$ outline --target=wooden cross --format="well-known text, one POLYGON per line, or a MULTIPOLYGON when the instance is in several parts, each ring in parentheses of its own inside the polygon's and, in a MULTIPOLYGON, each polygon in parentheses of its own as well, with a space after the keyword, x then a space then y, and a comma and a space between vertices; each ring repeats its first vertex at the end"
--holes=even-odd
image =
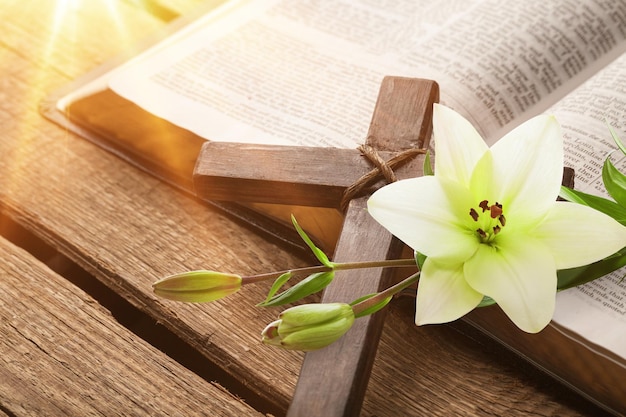
MULTIPOLYGON (((208 200, 275 203, 340 208, 346 190, 372 169, 372 164, 359 150, 234 144, 230 143, 207 142, 201 151, 194 174, 194 184, 198 195, 208 200)), ((337 342, 323 349, 306 354, 291 405, 287 417, 320 417, 359 416, 384 321, 384 309, 376 314, 358 319, 348 333, 337 342)), ((432 131, 432 108, 439 95, 437 83, 427 80, 393 77, 386 77, 382 83, 365 144, 376 150, 383 160, 389 160, 395 155, 406 150, 427 148, 432 131)), ((398 258, 404 246, 369 216, 366 209, 367 195, 349 200, 345 214, 344 226, 335 249, 334 258, 335 262, 398 258)), ((389 270, 374 270, 340 271, 323 295, 322 302, 350 302, 359 296, 379 291, 392 284, 392 274, 389 270)), ((393 171, 399 179, 422 175, 423 155, 419 155, 393 171)))

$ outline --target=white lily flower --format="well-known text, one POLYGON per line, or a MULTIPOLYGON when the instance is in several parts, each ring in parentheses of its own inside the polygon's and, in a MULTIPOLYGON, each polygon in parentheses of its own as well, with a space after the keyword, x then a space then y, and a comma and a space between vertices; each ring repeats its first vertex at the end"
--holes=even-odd
POLYGON ((562 180, 563 160, 563 146, 559 123, 551 116, 538 116, 521 125, 489 148, 471 124, 456 112, 442 105, 435 105, 433 118, 435 145, 435 175, 399 181, 384 187, 374 193, 368 202, 368 210, 376 220, 413 249, 427 256, 418 286, 416 324, 442 323, 455 320, 475 308, 486 295, 492 298, 518 327, 527 332, 538 332, 546 326, 553 316, 557 286, 557 270, 589 264, 612 254, 626 245, 626 228, 608 216, 583 205, 556 201, 562 180))

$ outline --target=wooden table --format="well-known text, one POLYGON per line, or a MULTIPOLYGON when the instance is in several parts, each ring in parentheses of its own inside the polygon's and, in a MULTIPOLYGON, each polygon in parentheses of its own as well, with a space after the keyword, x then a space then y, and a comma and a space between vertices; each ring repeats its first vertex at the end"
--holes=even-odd
MULTIPOLYGON (((279 311, 252 308, 268 288, 263 284, 216 303, 200 305, 179 304, 153 297, 151 283, 164 275, 202 267, 246 274, 302 266, 308 261, 213 208, 201 204, 43 118, 37 108, 43 97, 113 56, 131 51, 132 44, 164 26, 167 20, 194 7, 198 0, 135 1, 131 0, 4 0, 0 12, 0 257, 0 416, 58 416, 63 415, 212 416, 283 415, 288 407, 304 355, 260 345, 259 332, 279 311), (63 3, 68 5, 63 14, 57 13, 63 3)), ((417 328, 413 324, 412 300, 398 300, 392 304, 364 404, 362 416, 482 415, 601 416, 602 411, 495 343, 461 324, 417 328)))

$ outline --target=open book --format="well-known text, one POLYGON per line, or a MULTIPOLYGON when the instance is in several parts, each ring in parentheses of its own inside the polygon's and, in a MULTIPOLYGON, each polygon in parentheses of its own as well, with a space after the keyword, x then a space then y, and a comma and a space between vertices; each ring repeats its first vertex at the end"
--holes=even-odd
MULTIPOLYGON (((441 87, 441 101, 467 117, 491 144, 522 121, 545 111, 555 114, 565 130, 566 164, 576 169, 577 190, 601 194, 601 164, 613 146, 606 123, 612 125, 623 139, 626 133, 626 0, 605 1, 601 0, 465 0, 372 2, 365 0, 327 2, 288 0, 231 0, 194 20, 178 24, 175 32, 140 55, 99 75, 61 98, 55 107, 78 125, 84 134, 158 175, 189 188, 195 159, 204 140, 351 148, 363 143, 381 80, 386 75, 435 79, 441 87)), ((550 360, 560 352, 535 354, 532 345, 541 343, 541 335, 518 349, 514 338, 502 334, 488 319, 476 318, 476 323, 574 387, 612 409, 626 414, 626 386, 611 381, 626 381, 626 284, 618 273, 585 286, 560 293, 551 337, 567 350, 570 345, 584 353, 586 364, 575 358, 564 365, 550 360), (576 374, 587 373, 593 377, 577 378, 576 374), (570 365, 576 372, 561 371, 570 365)), ((301 224, 324 242, 331 242, 341 226, 341 213, 333 209, 319 209, 312 220, 304 208, 251 204, 248 208, 276 218, 294 212, 301 224)), ((626 168, 626 160, 615 161, 617 168, 626 168)))

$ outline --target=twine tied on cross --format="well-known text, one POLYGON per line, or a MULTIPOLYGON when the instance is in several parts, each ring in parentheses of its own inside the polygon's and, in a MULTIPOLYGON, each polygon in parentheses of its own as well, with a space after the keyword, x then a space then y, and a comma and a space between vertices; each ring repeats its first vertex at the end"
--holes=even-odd
POLYGON ((413 159, 415 156, 426 153, 428 149, 418 148, 411 148, 396 154, 386 162, 373 147, 363 144, 356 148, 376 167, 370 171, 363 175, 345 190, 340 205, 341 210, 345 211, 350 201, 355 198, 363 194, 365 190, 380 179, 384 178, 388 184, 398 180, 393 170, 394 169, 413 159))

